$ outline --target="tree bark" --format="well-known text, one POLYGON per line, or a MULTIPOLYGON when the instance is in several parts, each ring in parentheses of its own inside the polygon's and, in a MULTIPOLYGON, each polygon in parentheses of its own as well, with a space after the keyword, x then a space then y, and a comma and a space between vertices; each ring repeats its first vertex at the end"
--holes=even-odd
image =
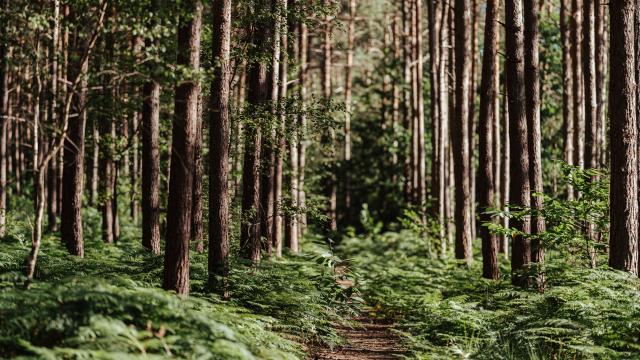
MULTIPOLYGON (((7 48, 7 26, 3 26, 2 30, 0 30, 0 238, 4 237, 6 233, 6 195, 7 173, 7 140, 9 97, 9 72, 7 48)), ((8 0, 0 0, 0 9, 4 10, 8 9, 8 0)))
POLYGON ((634 19, 635 0, 612 0, 610 4, 610 94, 609 106, 610 118, 611 144, 610 217, 610 238, 609 265, 614 268, 636 274, 638 273, 638 199, 637 192, 638 188, 637 137, 636 108, 637 104, 635 84, 635 42, 634 19))
POLYGON ((574 123, 573 127, 574 133, 574 165, 584 169, 584 134, 585 130, 584 123, 584 102, 582 61, 582 49, 581 45, 582 23, 580 7, 581 5, 581 0, 572 0, 572 16, 571 31, 572 45, 571 60, 573 68, 573 107, 574 123))
POLYGON ((199 253, 204 253, 204 245, 203 240, 204 236, 203 201, 203 153, 203 130, 202 113, 202 101, 201 97, 198 101, 198 106, 197 117, 200 122, 197 126, 196 131, 196 137, 194 147, 194 167, 193 192, 191 224, 191 230, 190 239, 195 245, 195 250, 199 253))
MULTIPOLYGON (((173 290, 182 295, 187 295, 189 291, 189 243, 191 232, 192 200, 192 189, 195 166, 194 157, 197 128, 200 124, 198 117, 198 105, 200 86, 198 79, 184 79, 177 84, 175 96, 175 108, 172 137, 171 166, 171 174, 169 186, 166 245, 164 263, 164 274, 163 289, 173 290)), ((189 0, 184 5, 189 17, 181 16, 178 21, 178 49, 177 64, 184 66, 195 72, 199 71, 199 66, 202 7, 200 0, 189 0)))
POLYGON ((230 134, 230 128, 229 105, 231 73, 230 62, 231 20, 232 0, 223 0, 214 3, 213 12, 213 27, 212 58, 219 59, 219 66, 215 66, 210 101, 210 135, 209 216, 209 255, 208 264, 210 285, 215 288, 221 288, 225 292, 224 282, 220 283, 219 277, 227 277, 229 269, 229 206, 228 183, 228 165, 230 134))
MULTIPOLYGON (((499 16, 499 0, 487 0, 483 55, 479 123, 479 153, 478 198, 481 224, 494 222, 493 217, 486 212, 494 206, 495 193, 493 171, 493 126, 496 111, 495 104, 495 99, 498 94, 495 85, 496 62, 498 46, 499 30, 498 26, 499 16)), ((499 266, 497 257, 498 249, 497 237, 490 230, 487 226, 480 226, 480 232, 482 243, 483 269, 483 277, 490 279, 499 279, 499 266)))
MULTIPOLYGON (((160 103, 161 86, 155 78, 151 77, 143 85, 143 103, 141 116, 142 160, 142 175, 141 184, 142 206, 142 245, 156 255, 160 255, 160 197, 159 193, 160 181, 159 127, 160 103)), ((158 3, 154 1, 154 7, 150 10, 159 11, 158 3)), ((152 72, 155 65, 149 64, 147 70, 152 72)), ((152 43, 147 40, 146 47, 151 47, 152 43)))
POLYGON ((594 5, 597 0, 583 0, 583 55, 584 85, 585 119, 585 166, 588 168, 597 168, 597 132, 598 128, 596 123, 597 119, 597 106, 596 79, 595 50, 595 12, 594 5))
MULTIPOLYGON (((328 216, 329 220, 329 228, 332 232, 337 230, 337 183, 335 147, 336 148, 335 129, 331 128, 329 131, 329 139, 326 140, 328 148, 329 148, 327 161, 329 164, 329 177, 326 179, 327 195, 329 202, 328 216)), ((333 95, 332 82, 332 23, 331 15, 327 14, 324 18, 323 33, 322 78, 322 93, 325 100, 330 101, 333 95)), ((326 9, 331 5, 329 0, 323 0, 323 5, 326 9)))
MULTIPOLYGON (((574 145, 573 140, 574 136, 573 109, 573 83, 574 79, 572 76, 572 57, 571 52, 572 48, 571 39, 571 30, 569 8, 569 0, 561 0, 560 5, 560 25, 562 48, 563 93, 563 120, 564 142, 564 161, 568 164, 574 164, 574 145)), ((568 185, 567 190, 567 199, 572 201, 574 193, 572 186, 568 185)))
MULTIPOLYGON (((347 35, 347 55, 345 71, 345 96, 344 100, 345 104, 344 141, 344 158, 346 169, 349 169, 351 165, 352 148, 351 133, 352 77, 352 73, 354 53, 355 29, 356 5, 356 0, 349 0, 348 5, 349 17, 347 35)), ((344 190, 344 204, 346 213, 351 215, 350 172, 348 170, 344 172, 345 179, 344 190)))
POLYGON ((456 111, 452 137, 454 150, 455 184, 456 199, 455 204, 455 214, 456 232, 455 253, 456 259, 463 259, 469 264, 472 260, 472 235, 471 228, 473 224, 471 217, 469 168, 469 112, 470 58, 470 39, 469 35, 470 17, 470 0, 456 0, 455 5, 455 70, 456 86, 455 107, 456 111))
POLYGON ((539 5, 538 0, 524 0, 523 4, 524 10, 524 44, 525 56, 524 73, 526 100, 526 112, 528 132, 529 170, 529 179, 531 190, 531 201, 533 213, 531 224, 531 232, 534 237, 531 242, 531 261, 538 263, 543 262, 544 252, 539 239, 534 236, 545 232, 545 222, 543 216, 538 214, 543 210, 543 198, 532 193, 543 193, 540 116, 540 80, 539 57, 539 18, 538 11, 539 5))
MULTIPOLYGON (((507 84, 509 105, 510 151, 510 169, 511 173, 510 196, 510 203, 518 207, 530 207, 529 169, 528 137, 525 96, 524 69, 524 51, 522 13, 522 8, 519 0, 506 0, 505 5, 506 43, 506 67, 508 80, 507 84)), ((528 278, 519 273, 529 265, 531 259, 530 242, 525 236, 518 234, 513 236, 512 243, 512 257, 511 266, 513 274, 512 279, 513 284, 523 286, 528 284, 528 278)), ((523 219, 513 219, 513 227, 522 233, 526 234, 530 233, 530 221, 527 217, 523 219)))

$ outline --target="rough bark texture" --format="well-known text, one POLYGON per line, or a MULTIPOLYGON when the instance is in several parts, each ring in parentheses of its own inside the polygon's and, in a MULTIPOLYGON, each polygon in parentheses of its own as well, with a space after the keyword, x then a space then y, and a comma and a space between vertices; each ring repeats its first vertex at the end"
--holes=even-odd
MULTIPOLYGON (((143 86, 143 99, 141 132, 142 142, 142 175, 141 184, 142 206, 142 244, 154 254, 160 254, 160 201, 159 197, 160 177, 159 132, 160 100, 161 88, 159 83, 154 79, 149 79, 143 86)), ((152 70, 153 65, 149 64, 149 70, 152 70)), ((150 47, 152 43, 148 42, 146 46, 150 47)), ((159 9, 155 6, 154 10, 159 9)))
POLYGON ((612 0, 610 4, 610 60, 610 94, 609 109, 610 117, 611 145, 610 216, 610 240, 609 265, 614 268, 637 274, 638 270, 638 187, 637 138, 635 72, 634 35, 634 16, 635 0, 612 0))
POLYGON ((210 134, 209 183, 209 251, 208 265, 210 286, 220 288, 218 277, 227 275, 229 268, 229 218, 228 167, 230 132, 229 101, 230 93, 229 89, 231 76, 230 59, 231 27, 231 16, 232 0, 227 0, 214 2, 213 13, 213 27, 212 58, 219 59, 212 82, 209 108, 210 112, 209 127, 210 134))
MULTIPOLYGON (((335 147, 336 147, 335 131, 332 127, 329 131, 329 139, 325 139, 329 154, 327 159, 330 174, 326 180, 327 196, 329 200, 328 219, 329 217, 329 228, 332 232, 337 230, 337 183, 335 147)), ((329 100, 333 97, 332 80, 332 17, 328 14, 324 16, 323 33, 322 78, 322 93, 325 100, 329 100)), ((323 5, 327 8, 331 5, 329 0, 323 0, 323 5)))
MULTIPOLYGON (((573 114, 573 84, 572 69, 571 46, 570 15, 569 0, 561 0, 560 5, 560 25, 562 48, 563 92, 563 120, 564 142, 564 161, 568 164, 573 164, 574 150, 573 137, 574 139, 573 114)), ((569 201, 573 198, 573 189, 569 186, 567 190, 567 197, 569 201)))
POLYGON ((583 0, 583 58, 582 56, 584 75, 584 93, 585 115, 585 167, 590 168, 597 168, 597 123, 597 104, 596 81, 595 50, 595 19, 594 4, 596 0, 583 0))
POLYGON ((472 236, 471 229, 473 225, 470 208, 469 155, 469 138, 468 134, 469 128, 469 98, 470 64, 469 52, 470 46, 469 28, 470 24, 470 7, 469 0, 456 0, 455 5, 456 9, 455 14, 455 72, 456 84, 455 109, 455 120, 453 124, 453 133, 452 137, 454 158, 455 176, 455 191, 456 195, 455 210, 456 235, 455 248, 455 255, 457 259, 463 259, 470 263, 472 259, 472 236))
POLYGON ((572 74, 573 82, 573 123, 574 136, 573 140, 574 144, 574 165, 583 168, 584 166, 584 103, 583 80, 582 62, 581 58, 582 54, 581 37, 582 33, 581 4, 582 0, 572 0, 571 45, 572 43, 571 60, 573 72, 572 74))
MULTIPOLYGON (((351 166, 351 155, 352 151, 351 132, 352 78, 352 73, 354 53, 355 27, 356 5, 355 0, 349 0, 349 15, 347 35, 348 39, 347 50, 347 55, 345 71, 345 96, 344 100, 345 104, 344 135, 344 161, 347 169, 351 166)), ((350 178, 350 171, 346 170, 344 174, 345 178, 344 191, 344 206, 348 214, 351 214, 350 178)))
MULTIPOLYGON (((543 217, 536 214, 543 209, 543 198, 533 194, 543 192, 541 136, 540 121, 540 79, 539 56, 539 17, 538 12, 539 4, 538 0, 523 0, 524 22, 525 76, 526 110, 528 133, 528 144, 530 168, 529 177, 531 192, 531 202, 534 213, 531 222, 531 231, 534 236, 545 232, 545 221, 543 217)), ((531 258, 533 262, 542 262, 545 255, 539 239, 533 238, 531 242, 531 258)))
MULTIPOLYGON (((495 98, 497 94, 495 87, 496 60, 498 47, 498 40, 499 0, 487 0, 484 40, 484 50, 483 55, 479 123, 479 155, 478 198, 481 223, 488 223, 494 221, 491 215, 486 212, 494 206, 494 198, 495 194, 493 164, 493 120, 495 116, 495 98)), ((498 248, 496 235, 491 233, 487 226, 481 226, 480 233, 482 244, 483 268, 483 277, 496 280, 499 276, 499 266, 497 258, 498 248)))
MULTIPOLYGON (((200 90, 199 81, 194 79, 184 79, 177 86, 175 96, 175 110, 173 122, 171 161, 171 174, 169 186, 166 244, 164 263, 164 275, 163 288, 176 291, 178 294, 185 295, 189 294, 189 246, 192 209, 192 190, 194 171, 194 156, 197 127, 200 126, 198 116, 198 102, 200 90)), ((194 71, 199 71, 200 42, 202 13, 202 5, 200 0, 189 0, 184 5, 184 10, 188 12, 188 18, 180 17, 178 27, 178 50, 177 63, 194 71)))
MULTIPOLYGON (((70 65, 71 78, 75 80, 79 77, 81 78, 73 104, 73 111, 79 115, 70 119, 64 143, 64 159, 61 216, 61 236, 70 254, 83 257, 84 253, 83 231, 82 224, 82 212, 84 157, 84 137, 87 115, 86 111, 87 91, 87 81, 85 75, 88 70, 88 61, 81 64, 70 65)), ((75 58, 79 59, 87 46, 84 39, 76 39, 77 43, 73 50, 77 52, 75 58)))
MULTIPOLYGON (((515 206, 528 207, 530 203, 529 170, 528 137, 527 122, 525 109, 524 54, 522 8, 519 0, 506 0, 505 5, 506 43, 506 63, 509 112, 510 161, 511 181, 509 202, 515 206)), ((517 285, 526 285, 528 281, 526 276, 519 276, 519 272, 529 265, 531 257, 529 240, 521 235, 515 235, 512 240, 512 258, 511 265, 513 273, 512 282, 517 285)), ((527 217, 521 220, 513 219, 513 227, 519 231, 526 234, 530 232, 530 222, 527 217)))
POLYGON ((596 75, 596 92, 597 114, 596 122, 597 130, 597 138, 596 136, 597 150, 596 154, 598 166, 606 166, 606 154, 607 152, 605 147, 607 134, 606 130, 605 111, 605 55, 606 51, 605 46, 605 9, 609 7, 605 5, 602 0, 595 0, 594 8, 595 26, 595 53, 596 75))
MULTIPOLYGON (((195 244, 195 250, 199 253, 204 253, 204 247, 203 239, 204 235, 203 195, 203 153, 203 123, 201 122, 197 125, 196 134, 196 138, 194 148, 194 165, 193 192, 191 224, 191 242, 195 244)), ((198 102, 198 121, 201 121, 202 117, 202 102, 201 98, 198 102)))

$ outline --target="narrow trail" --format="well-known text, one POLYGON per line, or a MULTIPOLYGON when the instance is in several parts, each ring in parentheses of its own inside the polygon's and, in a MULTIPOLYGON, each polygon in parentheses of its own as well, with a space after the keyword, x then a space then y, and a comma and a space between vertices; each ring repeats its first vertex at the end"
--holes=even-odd
MULTIPOLYGON (((365 315, 351 319, 357 323, 352 326, 341 326, 336 328, 339 335, 346 339, 346 344, 333 349, 327 348, 319 348, 312 352, 310 359, 319 360, 386 360, 399 359, 405 351, 400 344, 400 339, 398 335, 392 331, 394 325, 375 320, 365 315)), ((355 285, 350 280, 340 279, 336 281, 344 288, 352 287, 355 285)), ((335 272, 342 273, 347 271, 345 267, 338 267, 335 272)))
POLYGON ((385 360, 400 359, 405 350, 401 347, 399 337, 391 331, 394 325, 381 323, 373 320, 367 317, 354 318, 358 322, 357 326, 351 327, 341 327, 337 329, 339 334, 347 340, 346 344, 340 347, 333 349, 324 348, 316 351, 311 357, 311 359, 320 360, 385 360))

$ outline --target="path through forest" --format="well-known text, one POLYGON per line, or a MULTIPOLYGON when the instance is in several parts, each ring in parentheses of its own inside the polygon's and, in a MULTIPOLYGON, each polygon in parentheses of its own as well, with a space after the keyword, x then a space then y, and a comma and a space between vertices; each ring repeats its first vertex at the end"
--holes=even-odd
POLYGON ((399 343, 399 338, 396 334, 392 332, 393 325, 375 321, 368 317, 364 316, 359 318, 353 319, 358 322, 357 326, 351 327, 346 326, 338 328, 338 333, 346 339, 347 343, 340 347, 333 349, 326 348, 318 350, 315 354, 312 355, 312 359, 323 360, 362 360, 366 359, 377 360, 399 359, 404 352, 404 350, 399 343))

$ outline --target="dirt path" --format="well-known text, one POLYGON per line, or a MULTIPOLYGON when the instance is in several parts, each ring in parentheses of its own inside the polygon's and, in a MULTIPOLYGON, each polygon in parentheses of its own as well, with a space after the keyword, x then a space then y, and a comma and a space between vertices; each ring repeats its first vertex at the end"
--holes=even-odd
POLYGON ((353 327, 342 327, 337 329, 339 334, 345 338, 347 343, 340 347, 332 350, 327 348, 317 350, 311 357, 311 359, 324 360, 363 360, 367 359, 376 360, 384 360, 399 359, 405 350, 400 346, 398 336, 392 332, 393 325, 376 322, 366 317, 353 319, 358 323, 353 327))

